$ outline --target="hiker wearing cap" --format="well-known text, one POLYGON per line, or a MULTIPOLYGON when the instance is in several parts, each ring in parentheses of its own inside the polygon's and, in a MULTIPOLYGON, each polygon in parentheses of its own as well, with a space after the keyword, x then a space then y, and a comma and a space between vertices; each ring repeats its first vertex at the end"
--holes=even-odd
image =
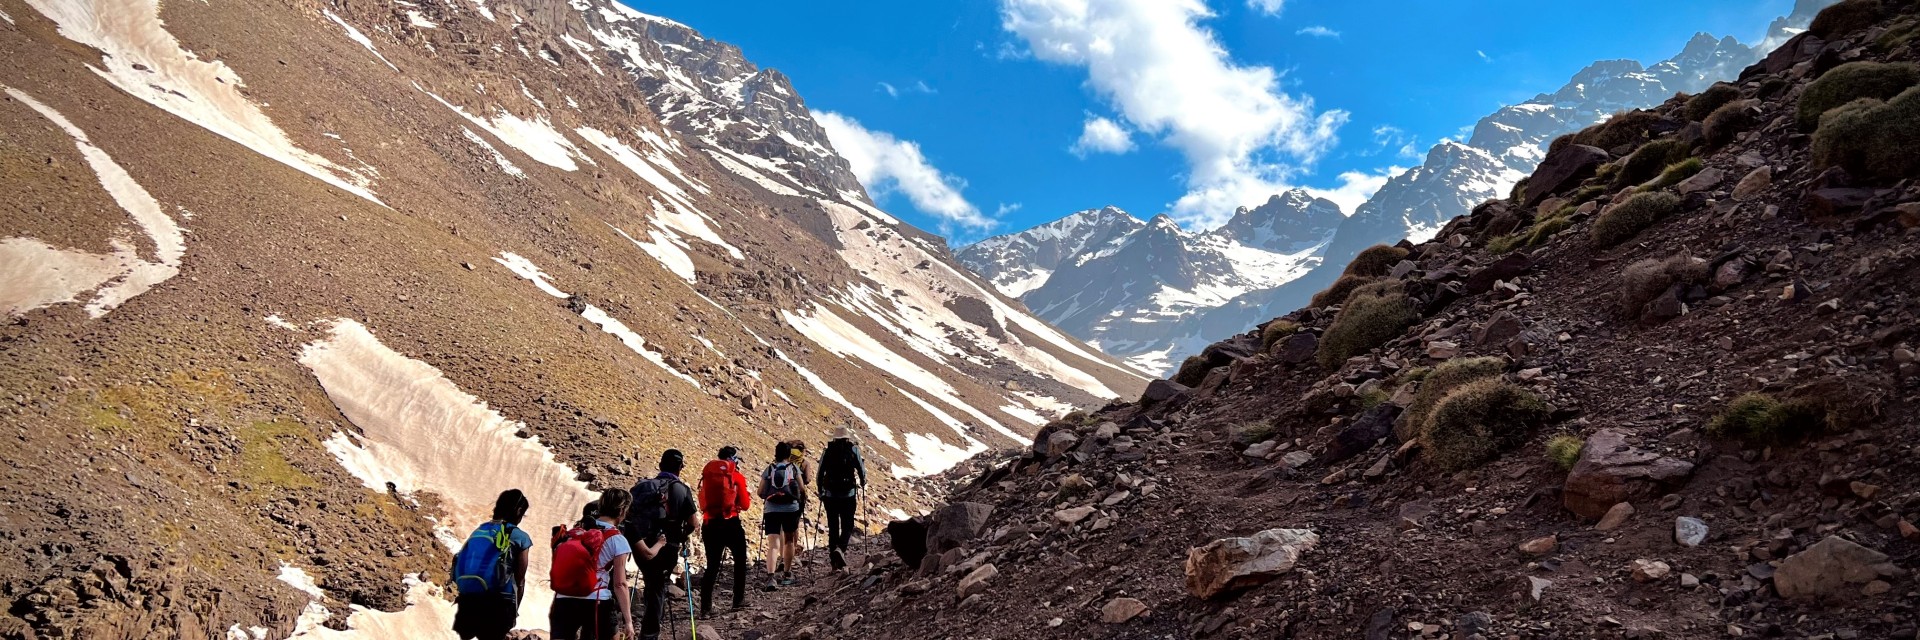
POLYGON ((840 426, 820 458, 816 483, 828 523, 828 543, 832 568, 837 571, 845 569, 845 553, 855 526, 858 499, 867 482, 863 460, 853 434, 847 426, 840 426))
POLYGON ((785 542, 788 548, 786 552, 787 556, 796 560, 800 557, 802 535, 811 532, 814 525, 807 515, 810 495, 809 486, 812 482, 812 462, 807 456, 807 448, 805 442, 800 439, 788 440, 790 450, 788 460, 798 471, 800 490, 798 497, 800 506, 799 511, 799 519, 801 530, 792 535, 786 537, 785 542))
POLYGON ((644 587, 640 605, 644 607, 639 634, 640 640, 657 640, 661 621, 669 606, 667 588, 672 583, 674 566, 679 561, 691 533, 701 525, 702 519, 691 490, 678 476, 684 467, 684 456, 679 450, 669 449, 662 453, 659 465, 660 472, 653 478, 637 482, 632 491, 634 504, 622 526, 623 532, 632 540, 652 540, 656 535, 664 540, 663 547, 658 554, 640 564, 644 587))
POLYGON ((792 584, 794 548, 786 542, 797 535, 802 506, 803 488, 800 469, 790 461, 791 445, 781 441, 776 447, 774 462, 763 471, 759 492, 764 504, 764 528, 767 538, 767 567, 769 574, 768 590, 777 589, 781 584, 792 584))
POLYGON ((521 490, 509 489, 498 495, 490 520, 476 527, 453 560, 451 574, 457 593, 453 630, 461 639, 504 640, 517 620, 519 602, 525 591, 528 552, 533 543, 529 535, 518 526, 531 505, 521 490))
POLYGON ((699 507, 704 519, 701 534, 707 562, 700 586, 702 618, 711 616, 713 591, 723 557, 731 551, 733 559, 733 608, 745 607, 747 571, 750 562, 747 556, 747 538, 739 516, 752 505, 746 478, 738 469, 737 448, 728 445, 719 450, 715 459, 707 463, 703 470, 698 489, 699 507))

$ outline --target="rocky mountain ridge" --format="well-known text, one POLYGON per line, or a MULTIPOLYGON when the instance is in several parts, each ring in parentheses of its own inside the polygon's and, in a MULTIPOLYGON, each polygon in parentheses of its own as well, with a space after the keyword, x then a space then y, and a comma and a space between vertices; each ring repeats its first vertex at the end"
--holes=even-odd
POLYGON ((1299 189, 1274 196, 1258 207, 1241 207, 1222 227, 1203 233, 1189 233, 1163 214, 1144 224, 1115 207, 1087 211, 1020 233, 994 237, 958 250, 955 257, 1007 294, 1016 295, 1036 314, 1109 353, 1124 354, 1129 362, 1141 370, 1160 371, 1172 366, 1167 358, 1199 346, 1171 331, 1185 325, 1189 319, 1236 296, 1274 286, 1318 264, 1318 253, 1342 219, 1338 206, 1299 189))
MULTIPOLYGON (((1726 80, 1802 29, 1830 0, 1800 0, 1791 15, 1778 18, 1756 46, 1745 45, 1732 38, 1697 34, 1675 56, 1648 66, 1633 60, 1603 60, 1580 70, 1560 89, 1500 109, 1476 122, 1466 140, 1444 140, 1430 148, 1420 165, 1394 177, 1349 216, 1339 221, 1331 239, 1310 257, 1312 269, 1288 272, 1228 298, 1195 300, 1187 313, 1140 314, 1165 326, 1128 328, 1129 333, 1150 337, 1111 342, 1094 330, 1042 310, 1047 306, 1025 298, 1038 288, 1001 289, 1082 338, 1096 341, 1111 354, 1164 373, 1207 342, 1205 336, 1220 335, 1307 303, 1306 297, 1330 284, 1347 261, 1367 246, 1409 239, 1416 242, 1428 239, 1448 220, 1468 212, 1473 205, 1504 194, 1541 161, 1547 142, 1623 111, 1655 105, 1677 93, 1694 93, 1717 81, 1726 80)), ((1033 266, 1007 262, 1003 257, 985 258, 969 247, 956 252, 961 261, 1000 286, 991 274, 1016 271, 1038 273, 1033 266)), ((1086 298, 1123 298, 1124 294, 1086 294, 1086 298)), ((1201 278, 1234 279, 1232 274, 1204 274, 1201 278)), ((1318 225, 1303 229, 1303 235, 1319 234, 1318 225)))

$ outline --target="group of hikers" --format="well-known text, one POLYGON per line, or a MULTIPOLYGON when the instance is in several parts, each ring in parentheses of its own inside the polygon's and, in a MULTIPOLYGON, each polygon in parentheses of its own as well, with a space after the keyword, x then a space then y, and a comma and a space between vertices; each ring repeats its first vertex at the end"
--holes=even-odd
MULTIPOLYGON (((552 556, 550 579, 555 596, 549 615, 551 640, 608 640, 615 637, 658 639, 676 564, 682 564, 691 607, 691 534, 698 529, 706 560, 700 587, 700 617, 711 616, 713 591, 723 558, 730 552, 733 560, 733 607, 746 607, 748 563, 746 530, 741 521, 756 493, 763 504, 767 591, 792 584, 810 486, 827 514, 829 557, 834 571, 844 571, 859 499, 867 481, 858 445, 849 429, 841 427, 816 464, 807 459, 804 442, 780 442, 772 461, 761 473, 757 491, 750 492, 737 447, 725 446, 702 469, 696 490, 680 479, 685 463, 682 452, 670 448, 661 455, 658 474, 626 489, 606 489, 584 507, 580 522, 553 526, 549 545, 552 556), (640 571, 639 601, 634 603, 628 567, 630 561, 640 571), (635 609, 641 619, 636 634, 635 609)), ((502 640, 516 626, 519 603, 525 592, 532 538, 519 526, 531 505, 519 488, 501 492, 489 520, 479 525, 452 559, 451 582, 457 594, 453 630, 463 639, 502 640)))

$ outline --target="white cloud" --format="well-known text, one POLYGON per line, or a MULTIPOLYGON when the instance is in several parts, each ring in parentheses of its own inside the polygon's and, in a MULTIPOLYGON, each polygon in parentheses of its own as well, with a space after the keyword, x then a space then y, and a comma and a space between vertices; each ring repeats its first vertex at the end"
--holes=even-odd
POLYGON ((890 97, 897 98, 899 94, 898 89, 893 85, 887 82, 882 81, 877 83, 879 89, 890 97))
MULTIPOLYGON (((1179 151, 1187 161, 1187 194, 1174 203, 1170 212, 1184 223, 1205 227, 1221 224, 1237 206, 1259 203, 1287 188, 1285 181, 1336 143, 1335 132, 1348 119, 1345 111, 1315 112, 1311 98, 1281 92, 1278 72, 1267 66, 1239 66, 1201 21, 1213 16, 1201 0, 1002 0, 1002 27, 1024 41, 1033 56, 1048 62, 1086 67, 1089 86, 1136 130, 1179 151)), ((1258 0, 1254 7, 1278 12, 1281 1, 1258 0)))
POLYGON ((959 193, 966 183, 962 180, 942 173, 928 162, 916 143, 898 139, 886 132, 869 130, 853 119, 833 112, 814 111, 815 118, 825 130, 834 149, 848 161, 854 174, 865 187, 877 197, 896 191, 904 195, 920 211, 939 218, 943 234, 954 226, 971 230, 987 230, 995 226, 996 221, 985 216, 959 193))
POLYGON ((1083 158, 1091 153, 1100 153, 1123 154, 1135 148, 1130 132, 1116 121, 1103 117, 1089 116, 1083 126, 1082 134, 1069 150, 1075 155, 1083 158))
POLYGON ((914 90, 921 93, 931 95, 939 92, 930 86, 923 80, 916 80, 914 86, 914 90))
POLYGON ((1475 52, 1477 56, 1485 62, 1489 63, 1493 62, 1492 58, 1482 50, 1476 50, 1475 52))
POLYGON ((1247 6, 1263 14, 1276 17, 1281 14, 1285 0, 1247 0, 1247 6))
POLYGON ((1383 150, 1390 150, 1402 158, 1416 159, 1420 157, 1420 151, 1418 147, 1418 137, 1394 126, 1384 124, 1375 127, 1372 131, 1377 148, 1367 151, 1361 155, 1373 156, 1383 150))
POLYGON ((1375 173, 1356 171, 1342 172, 1338 177, 1340 185, 1329 188, 1306 187, 1306 191, 1313 196, 1329 200, 1339 205, 1343 211, 1350 215, 1391 179, 1408 170, 1407 167, 1392 166, 1375 173))
POLYGON ((1000 218, 1017 211, 1023 208, 1023 203, 1001 203, 997 205, 994 215, 996 219, 1000 218))
POLYGON ((1340 32, 1321 25, 1314 25, 1296 30, 1296 35, 1304 35, 1337 39, 1341 36, 1340 32))

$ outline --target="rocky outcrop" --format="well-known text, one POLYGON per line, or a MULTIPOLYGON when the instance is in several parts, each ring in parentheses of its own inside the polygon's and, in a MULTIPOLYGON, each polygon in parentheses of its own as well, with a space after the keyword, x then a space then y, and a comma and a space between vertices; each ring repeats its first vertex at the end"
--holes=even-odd
POLYGON ((1692 475, 1694 464, 1652 452, 1627 444, 1627 434, 1616 430, 1601 430, 1588 438, 1580 458, 1567 477, 1564 491, 1566 507, 1580 517, 1593 519, 1603 517, 1616 505, 1633 499, 1654 496, 1659 490, 1675 488, 1692 475))
POLYGON ((1303 555, 1319 544, 1319 538, 1313 531, 1296 529, 1270 529, 1251 536, 1221 539, 1188 551, 1184 565, 1187 589, 1196 597, 1210 599, 1235 590, 1261 584, 1293 569, 1303 555))

